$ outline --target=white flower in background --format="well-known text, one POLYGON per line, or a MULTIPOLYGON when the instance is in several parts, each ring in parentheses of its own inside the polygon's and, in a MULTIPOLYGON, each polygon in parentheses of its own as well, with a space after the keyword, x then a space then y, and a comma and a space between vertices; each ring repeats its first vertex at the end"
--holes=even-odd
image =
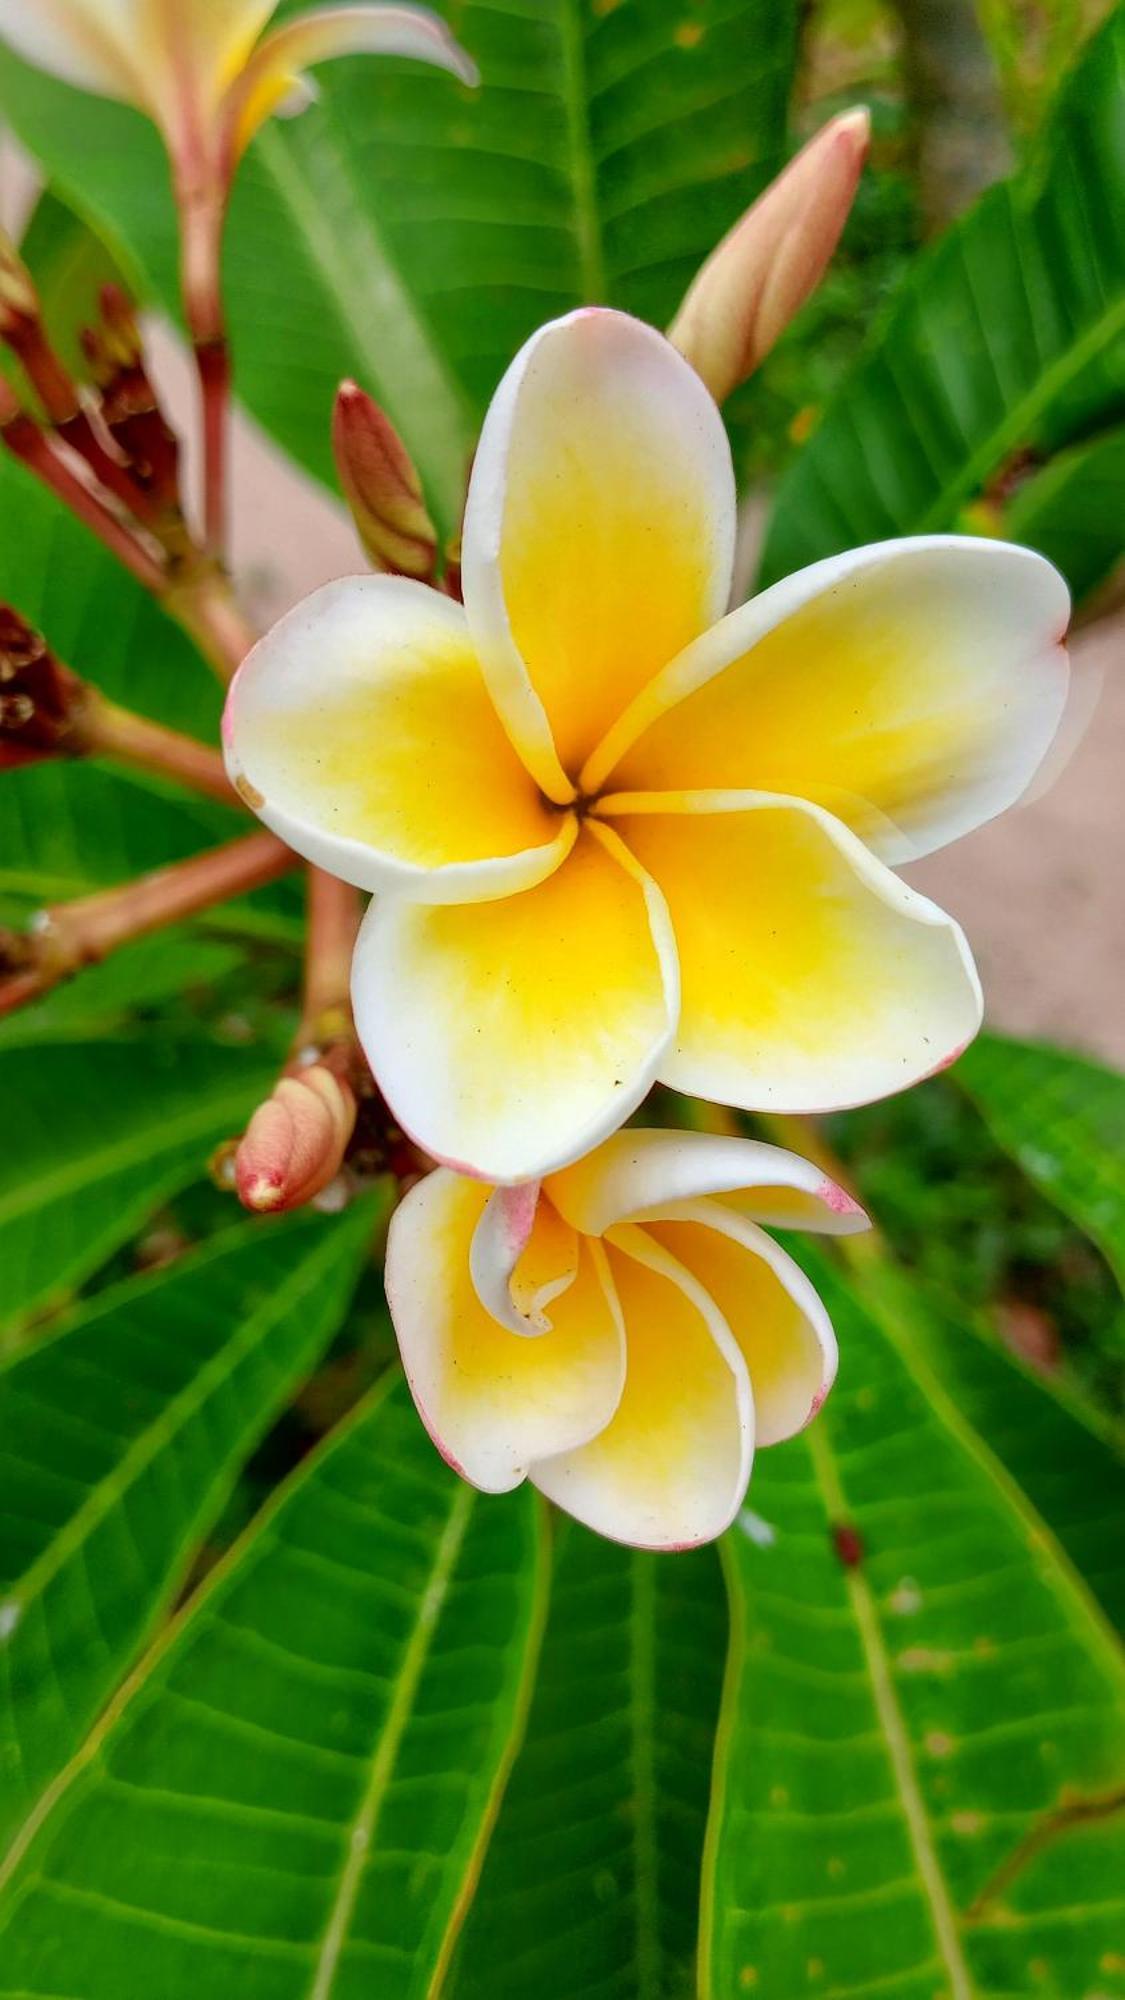
POLYGON ((185 232, 185 295, 195 338, 207 338, 207 321, 221 325, 217 295, 217 237, 233 172, 244 149, 262 122, 276 110, 298 108, 308 95, 303 72, 328 58, 354 52, 403 56, 439 66, 472 84, 476 69, 434 13, 410 6, 346 5, 313 8, 266 32, 278 0, 0 0, 0 36, 25 58, 79 88, 130 103, 156 122, 168 149, 185 232))

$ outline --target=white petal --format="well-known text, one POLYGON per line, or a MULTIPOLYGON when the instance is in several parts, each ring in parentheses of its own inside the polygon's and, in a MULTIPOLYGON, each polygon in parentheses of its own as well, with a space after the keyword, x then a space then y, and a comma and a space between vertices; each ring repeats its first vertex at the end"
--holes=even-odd
POLYGON ((612 770, 612 790, 749 789, 814 800, 853 828, 885 860, 900 863, 947 843, 1011 805, 1029 784, 1053 740, 1065 707, 1069 672, 1063 644, 1070 602, 1063 579, 1044 559, 1023 548, 971 538, 929 537, 875 545, 827 559, 783 581, 723 619, 643 692, 583 774, 585 789, 599 789, 612 770))
POLYGON ((488 697, 460 606, 424 585, 398 577, 371 575, 327 584, 287 614, 250 652, 231 684, 223 726, 227 766, 232 780, 263 821, 299 853, 327 871, 368 891, 400 891, 421 902, 474 901, 510 895, 541 881, 563 861, 576 836, 573 819, 549 810, 511 747, 488 697))
POLYGON ((548 1186, 552 1202, 566 1219, 585 1233, 600 1235, 619 1222, 642 1220, 648 1213, 703 1196, 738 1195, 738 1209, 760 1222, 830 1234, 850 1234, 870 1226, 857 1202, 813 1164, 780 1147, 737 1137, 685 1131, 632 1129, 620 1131, 569 1168, 551 1176, 548 1186))
POLYGON ((645 1228, 694 1275, 718 1307, 740 1348, 748 1368, 756 1413, 757 1443, 762 1447, 784 1441, 806 1426, 819 1411, 835 1379, 839 1355, 831 1321, 812 1283, 791 1257, 761 1229, 717 1200, 700 1200, 671 1205, 662 1217, 650 1219, 645 1228))
POLYGON ((614 835, 588 824, 564 865, 546 883, 506 900, 434 909, 393 897, 374 902, 362 926, 353 965, 352 995, 357 1030, 377 1079, 401 1126, 434 1158, 496 1184, 537 1178, 585 1152, 624 1122, 647 1092, 675 1033, 679 996, 675 952, 661 897, 614 835))
POLYGON ((597 1532, 630 1545, 654 1549, 684 1549, 715 1538, 735 1519, 749 1480, 754 1441, 754 1407, 745 1360, 721 1313, 699 1282, 644 1231, 627 1224, 613 1237, 608 1254, 625 1322, 627 1365, 624 1391, 613 1418, 588 1445, 533 1464, 531 1480, 548 1497, 597 1532))
POLYGON ((623 1338, 616 1299, 599 1244, 583 1244, 574 1282, 556 1302, 553 1329, 531 1340, 500 1326, 479 1301, 470 1277, 471 1245, 489 1194, 487 1188, 441 1169, 422 1180, 399 1205, 389 1228, 385 1286, 407 1377, 423 1421, 447 1461, 468 1480, 487 1491, 505 1491, 521 1482, 533 1459, 580 1445, 604 1427, 618 1404, 624 1378, 623 1338))
POLYGON ((735 524, 735 495, 729 448, 716 407, 693 370, 659 333, 622 313, 588 307, 539 329, 516 357, 490 407, 475 459, 464 526, 462 572, 466 608, 489 682, 515 745, 550 797, 565 802, 582 762, 635 694, 722 611, 729 597, 735 524))

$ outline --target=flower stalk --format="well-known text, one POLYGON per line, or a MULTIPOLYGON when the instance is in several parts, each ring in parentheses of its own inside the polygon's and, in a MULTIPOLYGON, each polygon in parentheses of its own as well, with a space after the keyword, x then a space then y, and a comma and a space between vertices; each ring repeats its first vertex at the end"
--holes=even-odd
POLYGON ((176 782, 228 805, 238 800, 217 750, 115 703, 53 656, 44 639, 12 607, 0 605, 0 770, 58 756, 72 758, 104 756, 176 782))
POLYGON ((144 875, 122 886, 41 911, 27 934, 7 932, 0 939, 0 1016, 41 996, 61 981, 100 961, 124 944, 277 879, 298 865, 293 852, 271 833, 260 832, 144 875))

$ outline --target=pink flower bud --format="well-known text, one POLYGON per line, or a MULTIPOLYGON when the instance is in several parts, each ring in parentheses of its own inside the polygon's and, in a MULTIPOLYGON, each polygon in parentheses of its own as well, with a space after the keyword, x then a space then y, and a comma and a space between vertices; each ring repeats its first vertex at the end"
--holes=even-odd
POLYGON ((375 569, 425 580, 433 576, 438 539, 424 502, 420 481, 411 459, 389 418, 353 381, 345 381, 338 392, 333 421, 333 443, 339 475, 361 539, 375 569))
POLYGON ((790 162, 716 248, 694 279, 669 330, 669 339, 690 362, 720 403, 756 368, 818 284, 832 256, 851 207, 869 143, 870 115, 862 107, 833 118, 790 162))
POLYGON ((234 1180, 242 1205, 257 1212, 276 1212, 302 1206, 327 1187, 338 1173, 355 1124, 357 1107, 352 1088, 320 1063, 280 1079, 270 1098, 256 1110, 234 1156, 234 1180))

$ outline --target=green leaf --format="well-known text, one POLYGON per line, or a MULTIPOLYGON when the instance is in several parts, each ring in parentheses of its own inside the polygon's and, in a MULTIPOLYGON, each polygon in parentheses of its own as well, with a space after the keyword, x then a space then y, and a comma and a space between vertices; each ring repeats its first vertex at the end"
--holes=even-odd
POLYGON ((1125 1663, 1098 1611, 1047 1530, 923 1362, 907 1325, 891 1314, 877 1324, 844 1281, 818 1259, 808 1261, 836 1323, 844 1363, 825 1412, 800 1439, 758 1461, 753 1500, 776 1534, 769 1548, 734 1533, 725 1545, 735 1636, 718 1742, 717 1787, 706 1874, 702 1993, 713 2000, 745 1992, 888 1996, 888 2000, 992 2000, 1033 1991, 1063 1997, 1110 1991, 1125 1899, 1125 1663))
POLYGON ((99 293, 106 283, 122 284, 122 274, 106 245, 80 217, 48 189, 37 200, 20 244, 20 253, 36 282, 44 323, 49 327, 52 345, 74 378, 86 380, 90 371, 78 336, 84 328, 94 325, 99 317, 99 293))
POLYGON ((1080 600, 1101 584, 1120 561, 1123 551, 1122 521, 1125 516, 1125 429, 1125 425, 1058 455, 1044 469, 1024 483, 1004 513, 1003 532, 1010 539, 1039 550, 1065 572, 1075 598, 1080 600))
POLYGON ((116 700, 170 726, 217 742, 222 700, 219 684, 187 637, 150 596, 24 466, 6 453, 0 455, 0 513, 6 528, 0 543, 0 600, 14 606, 46 639, 61 659, 116 700))
MULTIPOLYGON (((329 64, 317 73, 322 100, 299 120, 269 125, 243 165, 232 210, 225 271, 240 393, 256 416, 312 471, 330 481, 329 412, 339 378, 352 373, 384 403, 413 450, 443 528, 455 526, 474 428, 504 366, 535 325, 586 300, 616 304, 664 325, 699 263, 780 162, 795 52, 797 10, 792 0, 698 0, 679 12, 658 0, 512 0, 502 8, 477 0, 442 7, 483 73, 475 95, 431 71, 368 59, 329 64)), ((79 96, 3 54, 0 87, 7 116, 67 196, 143 269, 167 302, 175 291, 174 243, 165 172, 154 135, 122 108, 79 96)))
POLYGON ((837 550, 890 537, 948 529, 1010 456, 1029 446, 1053 445, 1125 413, 1125 208, 1120 201, 1125 125, 1125 9, 1117 7, 1065 86, 1048 133, 1042 164, 986 194, 979 204, 910 270, 873 345, 841 385, 813 438, 781 482, 763 557, 762 578, 767 583, 837 550))
POLYGON ((711 1548, 672 1559, 622 1549, 563 1521, 552 1587, 551 1610, 525 1743, 513 1771, 449 1987, 454 2000, 520 2000, 539 1992, 558 2000, 684 2000, 691 1991, 711 1748, 726 1642, 726 1618, 718 1562, 711 1548))
POLYGON ((968 1092, 1000 1145, 1010 1154, 1031 1180, 1098 1244, 1125 1290, 1125 1079, 1090 1060, 1046 1046, 987 1035, 967 1050, 956 1069, 955 1081, 968 1092))
POLYGON ((124 945, 103 962, 85 969, 81 976, 47 992, 43 998, 0 1019, 0 1048, 59 1041, 102 1039, 128 1026, 139 1009, 153 1008, 163 1003, 190 1002, 235 972, 247 977, 246 956, 235 944, 208 940, 181 926, 124 945))
POLYGON ((401 1384, 369 1401, 286 1485, 202 1591, 171 1638, 150 1655, 58 1785, 38 1835, 18 1856, 0 1914, 0 1993, 80 1993, 83 2000, 185 2000, 238 1993, 246 2000, 420 2000, 435 1991, 471 1886, 522 1718, 541 1608, 537 1502, 529 1492, 482 1500, 441 1465, 401 1384))
POLYGON ((161 1275, 122 1283, 81 1309, 52 1337, 0 1370, 0 1510, 5 1518, 0 1596, 4 1689, 0 1702, 0 1845, 6 1846, 71 1755, 157 1619, 175 1598, 197 1540, 216 1517, 246 1456, 338 1328, 374 1221, 367 1202, 345 1217, 243 1226, 161 1275))
POLYGON ((1048 1525, 1118 1633, 1125 1636, 1125 1549, 1120 1526, 1125 1514, 1125 1431, 1051 1374, 1032 1369, 998 1340, 981 1318, 952 1299, 938 1299, 883 1258, 866 1260, 853 1271, 853 1284, 879 1316, 892 1315, 909 1328, 912 1345, 922 1354, 961 1410, 1048 1525))
POLYGON ((150 1040, 116 1040, 0 1050, 0 1126, 20 1142, 7 1144, 0 1155, 0 1266, 4 1274, 1 1324, 7 1327, 56 1302, 106 1260, 172 1192, 199 1176, 213 1147, 242 1128, 251 1110, 273 1084, 276 1065, 259 1051, 229 1049, 200 1037, 190 1042, 163 1036, 150 1040))

